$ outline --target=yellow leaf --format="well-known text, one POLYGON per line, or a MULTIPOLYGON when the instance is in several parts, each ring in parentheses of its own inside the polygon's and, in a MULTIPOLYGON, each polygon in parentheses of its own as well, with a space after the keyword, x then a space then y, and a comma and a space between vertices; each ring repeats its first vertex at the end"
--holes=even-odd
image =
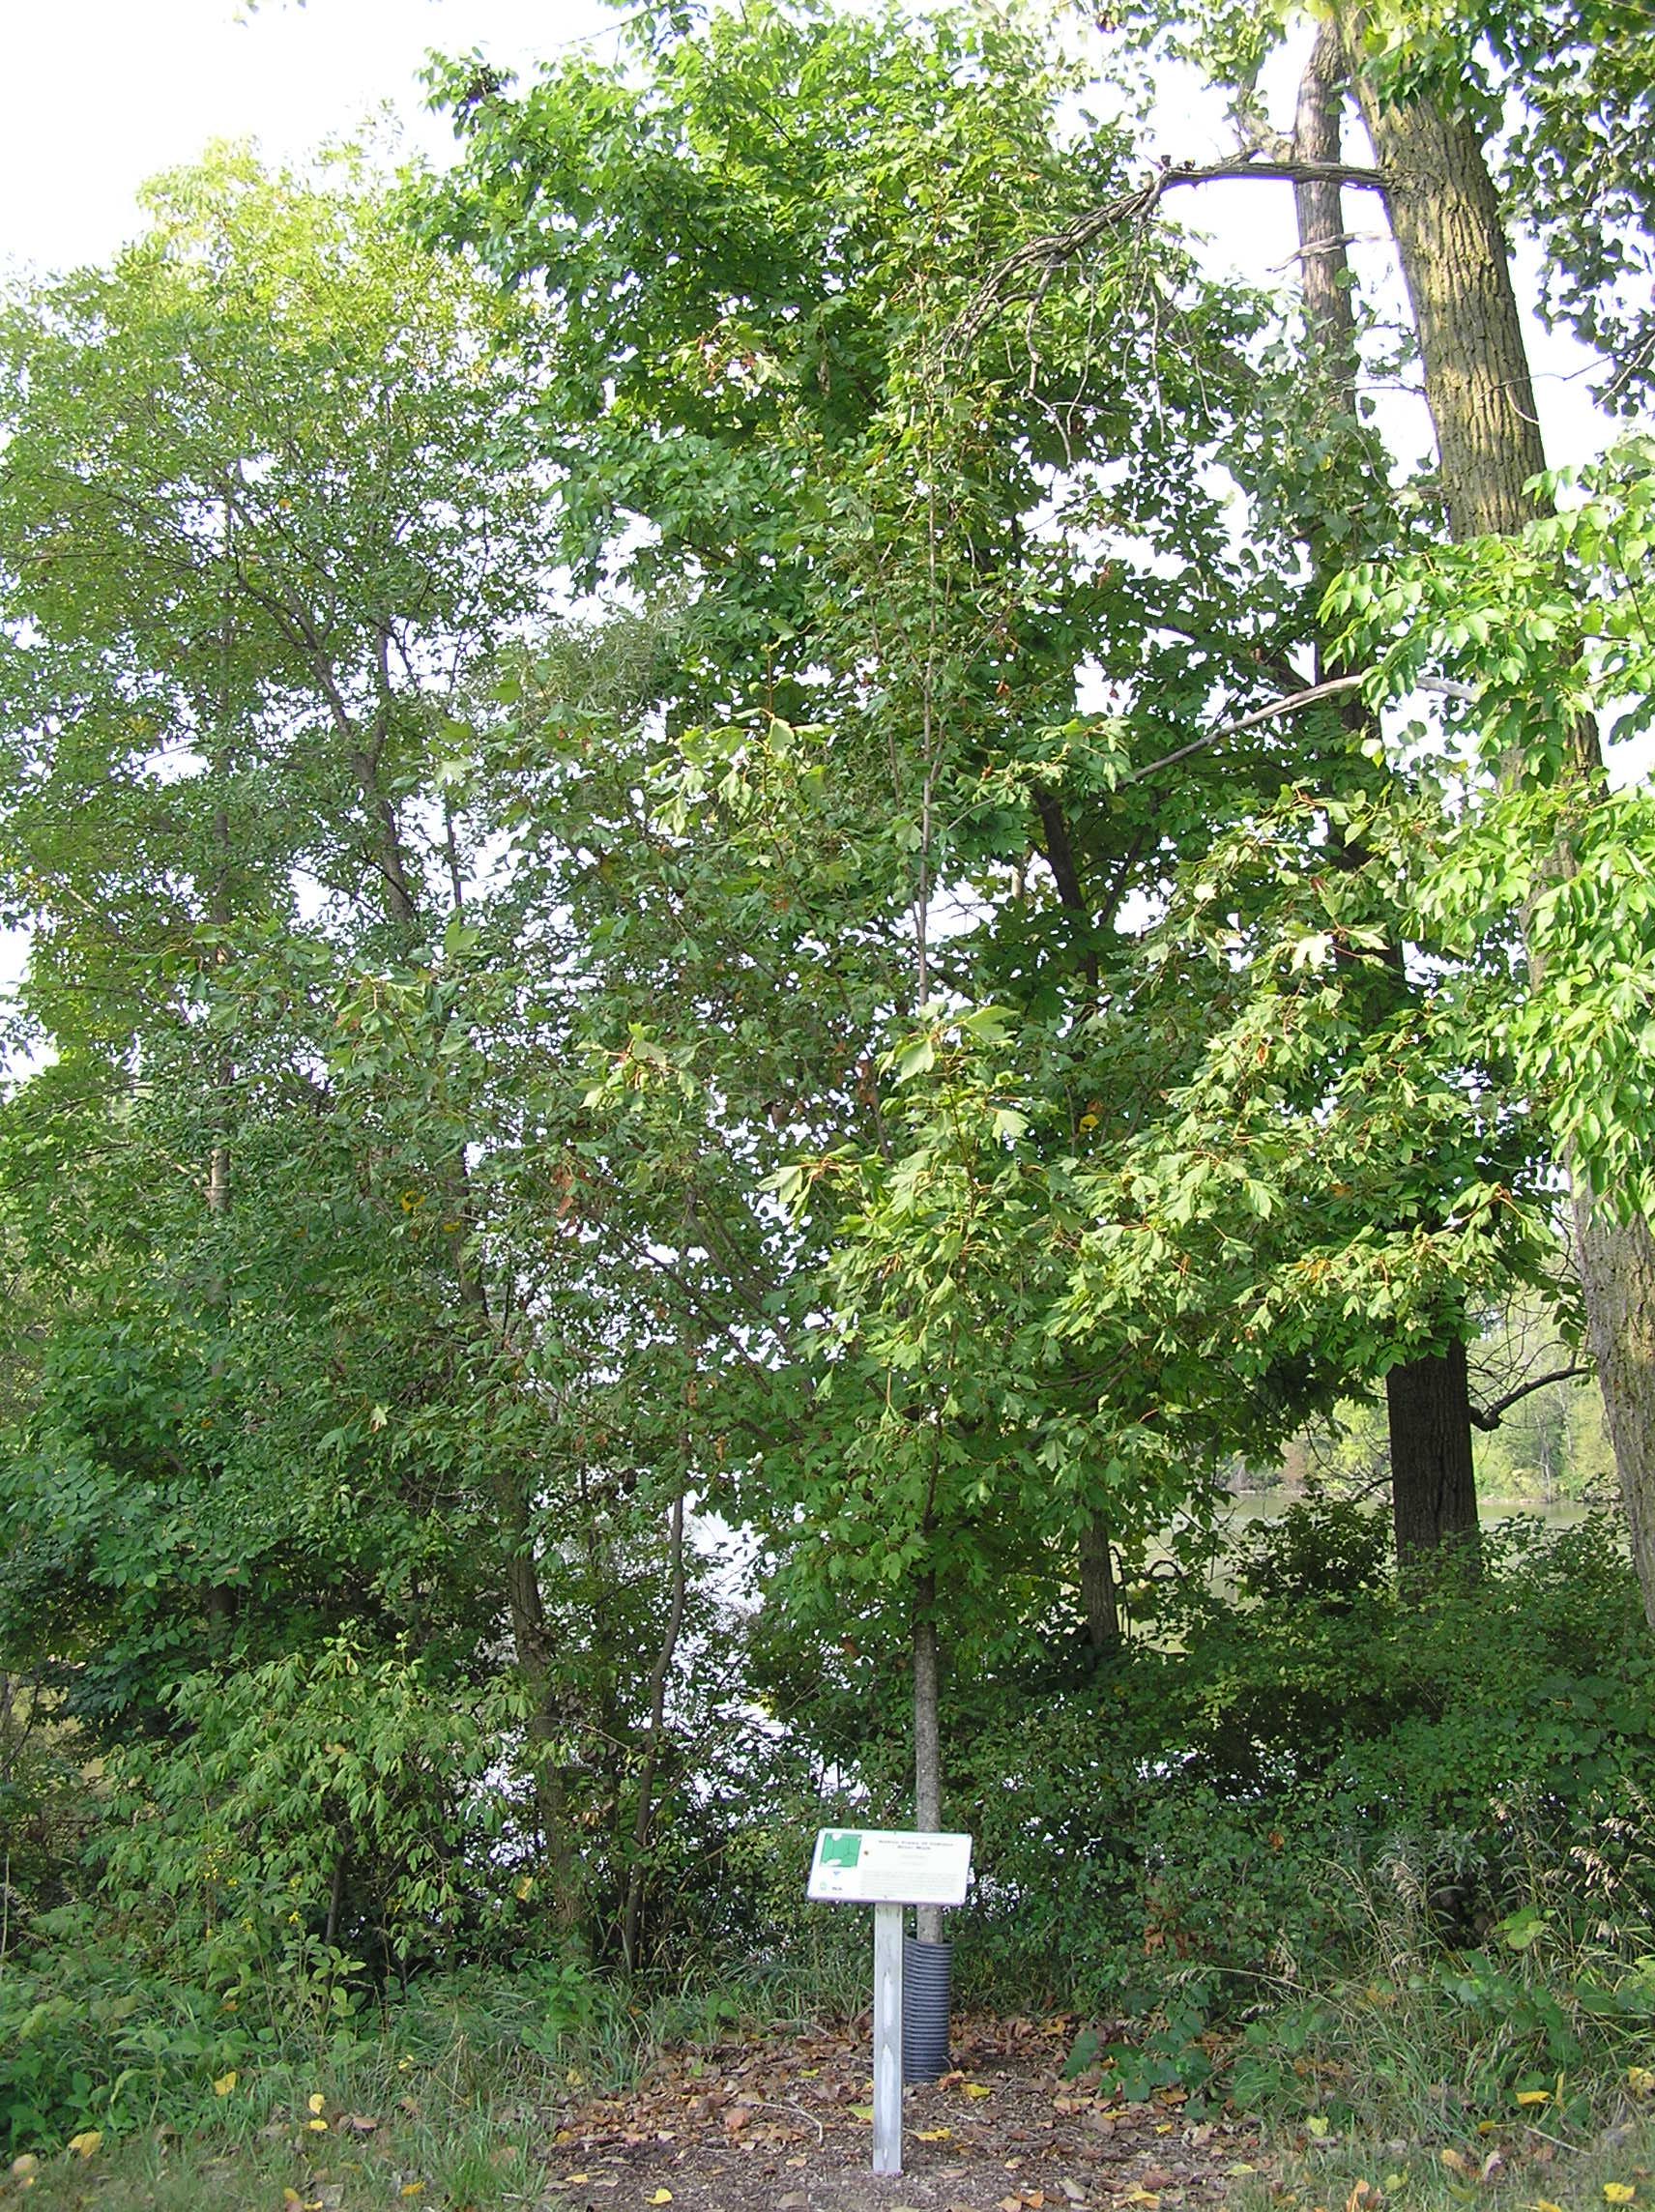
POLYGON ((916 2140, 929 2142, 949 2139, 951 2131, 944 2126, 943 2128, 927 2129, 915 2131, 916 2140))
POLYGON ((402 2185, 399 2194, 404 2198, 414 2197, 421 2194, 425 2186, 422 2181, 416 2180, 402 2185))
POLYGON ((1563 2212, 1563 2207, 1549 2199, 1541 2197, 1534 2201, 1531 2212, 1563 2212))
POLYGON ((566 2186, 573 2186, 586 2183, 590 2177, 584 2172, 573 2172, 566 2177, 566 2186))
POLYGON ((1312 2115, 1307 2118, 1305 2123, 1308 2134, 1318 2139, 1323 2139, 1329 2134, 1330 2123, 1325 2115, 1312 2115))
POLYGON ((102 2136, 100 2130, 93 2129, 81 2132, 69 2139, 68 2148, 82 2158, 88 2160, 95 2156, 102 2143, 102 2136))
POLYGON ((964 2092, 968 2098, 977 2099, 989 2096, 992 2092, 991 2087, 987 2085, 969 2081, 964 2084, 964 2092))
POLYGON ((870 2105, 854 2105, 849 2108, 852 2116, 865 2122, 871 2122, 874 2116, 874 2108, 870 2105))
POLYGON ((1611 2182, 1606 2182, 1603 2186, 1603 2195, 1607 2201, 1613 2204, 1624 2204, 1632 2201, 1636 2195, 1635 2187, 1631 2184, 1611 2182))
POLYGON ((1443 2147, 1439 2153, 1439 2159, 1443 2166, 1458 2173, 1465 2174, 1470 2170, 1467 2162, 1459 2151, 1451 2147, 1443 2147))
POLYGON ((1627 2069, 1627 2084, 1634 2094, 1643 2096, 1655 2093, 1655 2071, 1635 2064, 1627 2069))
POLYGON ((228 2096, 237 2085, 238 2076, 236 2069, 231 2069, 221 2076, 215 2079, 212 2084, 215 2095, 220 2098, 228 2096))
POLYGON ((1530 2089, 1516 2092, 1515 2101, 1519 2108, 1540 2106, 1551 2101, 1551 2091, 1544 2089, 1530 2089))
POLYGON ((327 2119, 320 2117, 311 2117, 305 2122, 305 2129, 309 2132, 321 2133, 328 2132, 329 2126, 327 2119))
POLYGON ((659 2206, 673 2201, 671 2191, 663 2186, 656 2189, 647 2199, 650 2204, 659 2206))
POLYGON ((1159 2200, 1158 2194, 1146 2190, 1140 2186, 1129 2191, 1120 2201, 1129 2204, 1149 2208, 1157 2207, 1159 2200))
POLYGON ((320 2092, 312 2092, 307 2099, 307 2109, 311 2114, 320 2114, 325 2110, 326 2099, 324 2094, 320 2092))

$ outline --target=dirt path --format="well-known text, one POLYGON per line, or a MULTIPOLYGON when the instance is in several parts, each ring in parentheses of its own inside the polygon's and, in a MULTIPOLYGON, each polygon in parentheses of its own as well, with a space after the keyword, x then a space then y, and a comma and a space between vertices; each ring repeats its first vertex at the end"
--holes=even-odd
POLYGON ((1250 2171, 1259 2138, 1247 2124, 1186 2117, 1182 2093, 1163 2091, 1145 2104, 1126 2104, 1087 2077, 1067 2082, 1060 2075, 1073 2037, 1069 2021, 966 2019, 953 2032, 954 2070, 939 2083, 911 2087, 904 2099, 904 2173, 894 2178, 872 2175, 868 2023, 863 2019, 843 2031, 785 2032, 656 2060, 631 2094, 580 2106, 556 2132, 546 2204, 579 2212, 631 2212, 639 2203, 681 2212, 1079 2212, 1216 2206, 1234 2171, 1250 2171))

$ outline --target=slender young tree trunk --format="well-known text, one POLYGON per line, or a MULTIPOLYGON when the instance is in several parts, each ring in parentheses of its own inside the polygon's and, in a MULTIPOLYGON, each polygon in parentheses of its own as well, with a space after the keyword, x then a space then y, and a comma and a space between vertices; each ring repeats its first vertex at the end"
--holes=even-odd
MULTIPOLYGON (((208 917, 217 927, 227 930, 233 917, 231 824, 223 786, 235 761, 231 734, 231 652, 234 640, 234 622, 227 588, 220 628, 218 692, 213 704, 213 737, 210 771, 215 787, 212 825, 213 874, 208 898, 208 917)), ((230 1151, 228 1143, 236 1071, 232 1055, 220 1053, 215 1074, 215 1132, 209 1154, 206 1195, 212 1249, 207 1281, 208 1302, 217 1309, 226 1306, 229 1295, 223 1241, 229 1199, 230 1151)), ((229 1585, 216 1581, 206 1594, 209 1646, 216 1660, 228 1657, 235 1614, 235 1592, 229 1585)), ((222 514, 226 559, 233 557, 235 513, 227 501, 222 514)), ((213 1377, 218 1382, 225 1361, 221 1349, 214 1354, 213 1377)), ((213 954, 218 964, 227 959, 227 947, 221 941, 213 954)))
POLYGON ((684 1498, 682 1480, 672 1507, 670 1531, 671 1593, 668 1623, 651 1678, 651 1712, 649 1743, 638 1783, 638 1797, 632 1836, 632 1860, 628 1871, 622 1935, 624 1967, 629 1978, 635 1971, 644 1880, 643 1855, 648 1840, 664 1730, 665 1693, 682 1628, 685 1597, 684 1498))
MULTIPOLYGON (((1444 500, 1455 538, 1519 531, 1537 511, 1524 485, 1545 468, 1545 456, 1496 196, 1480 139, 1470 124, 1427 101, 1381 102, 1371 80, 1358 70, 1352 78, 1379 165, 1392 174, 1386 201, 1418 330, 1426 394, 1437 435, 1444 500)), ((1646 1617, 1655 1629, 1655 1248, 1648 1223, 1618 1224, 1577 1174, 1573 1204, 1587 1321, 1646 1617)), ((1337 0, 1337 16, 1349 55, 1359 54, 1363 14, 1353 0, 1337 0)), ((1582 773, 1596 776, 1595 739, 1585 733, 1582 773)))
MULTIPOLYGON (((576 1937, 584 1922, 583 1871, 569 1818, 565 1774, 558 1748, 558 1701, 554 1680, 555 1648, 535 1556, 532 1468, 506 1465, 497 1470, 493 1484, 504 1560, 505 1594, 517 1671, 528 1696, 527 1749, 551 1891, 553 1923, 565 1937, 576 1937)), ((382 635, 380 656, 382 690, 379 725, 365 742, 354 729, 335 691, 331 691, 335 726, 349 746, 350 765, 366 811, 386 917, 410 950, 419 932, 420 914, 397 812, 379 780, 385 730, 390 720, 389 645, 382 635)), ((479 1340, 492 1350, 496 1337, 485 1288, 467 1251, 470 1188, 463 1153, 446 1173, 450 1183, 450 1205, 457 1224, 450 1245, 459 1303, 479 1340)), ((319 663, 325 689, 332 684, 326 661, 319 663)))
MULTIPOLYGON (((1393 1511, 1401 1558, 1406 1531, 1408 1551, 1432 1549, 1444 1542, 1476 1536, 1478 1528, 1466 1352, 1462 1340, 1447 1353, 1424 1355, 1393 1367, 1386 1380, 1393 1511), (1446 1461, 1456 1469, 1456 1480, 1442 1479, 1446 1461)), ((1354 427, 1356 417, 1355 327, 1340 186, 1336 181, 1315 180, 1294 184, 1304 306, 1313 373, 1320 374, 1354 427)), ((1292 151, 1295 160, 1338 165, 1342 159, 1342 118, 1349 73, 1338 23, 1326 18, 1320 28, 1299 85, 1292 151)), ((1338 548, 1312 541, 1311 551, 1319 576, 1326 581, 1344 559, 1338 548)), ((1345 711, 1353 727, 1367 722, 1367 710, 1353 701, 1345 711)), ((1408 989, 1398 946, 1393 967, 1399 999, 1408 989)), ((1317 678, 1324 674, 1322 643, 1317 640, 1317 678)))
MULTIPOLYGON (((934 1573, 928 1572, 915 1579, 912 1637, 914 1675, 915 1771, 915 1826, 921 1832, 941 1831, 943 1788, 940 1723, 938 1641, 935 1611, 936 1589, 934 1573)), ((915 1927, 919 1941, 942 1941, 942 1909, 922 1906, 916 1908, 915 1927)))
MULTIPOLYGON (((1303 306, 1309 337, 1330 380, 1354 412, 1354 318, 1340 183, 1333 179, 1294 183, 1303 306)), ((1321 22, 1298 87, 1292 148, 1294 161, 1338 164, 1342 159, 1342 120, 1347 79, 1343 48, 1336 24, 1321 22)))

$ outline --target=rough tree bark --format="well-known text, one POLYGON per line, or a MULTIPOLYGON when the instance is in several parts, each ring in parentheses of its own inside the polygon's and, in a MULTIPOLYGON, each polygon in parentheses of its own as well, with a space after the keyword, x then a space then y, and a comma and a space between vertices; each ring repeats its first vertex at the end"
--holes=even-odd
POLYGON ((1464 1343, 1455 1341, 1445 1353, 1397 1365, 1386 1376, 1387 1403, 1393 1458, 1401 1450, 1408 1471, 1407 1480, 1392 1482, 1396 1549, 1399 1564, 1436 1551, 1452 1538, 1472 1548, 1478 1528, 1467 1405, 1466 1353, 1464 1343))
MULTIPOLYGON (((1455 538, 1519 531, 1537 511, 1524 484, 1544 469, 1545 457, 1498 204, 1480 139, 1471 124, 1423 96, 1406 102, 1382 101, 1372 79, 1358 68, 1351 77, 1379 166, 1392 176, 1386 202, 1418 331, 1427 400, 1437 431, 1444 500, 1455 538)), ((1572 1200, 1588 1330, 1614 1451, 1623 1504, 1647 1621, 1655 1629, 1655 1240, 1646 1222, 1618 1223, 1577 1173, 1572 1200)), ((1336 15, 1349 56, 1359 56, 1363 15, 1353 0, 1338 0, 1336 15)), ((1595 743, 1588 732, 1582 746, 1584 774, 1596 773, 1595 743)))
POLYGON ((1118 1588, 1108 1529, 1101 1518, 1093 1517, 1083 1531, 1080 1542, 1080 1590, 1088 1643, 1093 1654, 1099 1656, 1118 1645, 1121 1636, 1118 1588))
MULTIPOLYGON (((1440 1355, 1429 1353, 1398 1364, 1386 1377, 1393 1511, 1399 1560, 1409 1554, 1478 1536, 1478 1516, 1472 1468, 1471 1419, 1465 1345, 1461 1340, 1440 1355), (1455 1479, 1444 1479, 1450 1462, 1455 1479)), ((1294 183, 1303 301, 1313 373, 1324 380, 1330 395, 1354 424, 1356 414, 1355 325, 1341 188, 1335 176, 1294 183)), ((1292 150, 1294 162, 1336 170, 1342 160, 1342 123, 1349 74, 1344 44, 1336 21, 1323 19, 1303 71, 1298 91, 1292 150)), ((1343 563, 1341 550, 1312 539, 1311 553, 1319 576, 1326 581, 1343 563)), ((1343 711, 1352 728, 1367 724, 1368 711, 1354 699, 1343 711)), ((1394 961, 1398 996, 1407 990, 1399 946, 1394 961)), ((1317 639, 1317 679, 1325 675, 1322 641, 1317 639)))

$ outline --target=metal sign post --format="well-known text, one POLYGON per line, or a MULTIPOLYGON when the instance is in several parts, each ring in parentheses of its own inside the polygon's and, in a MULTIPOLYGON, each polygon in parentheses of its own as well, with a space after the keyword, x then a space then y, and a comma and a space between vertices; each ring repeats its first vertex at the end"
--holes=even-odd
POLYGON ((818 1834, 807 1887, 808 1898, 824 1902, 872 1904, 875 1917, 873 2029, 873 2171, 894 2175, 902 2171, 902 2032, 903 1908, 909 1905, 952 1907, 963 1905, 970 1875, 971 1836, 896 1831, 822 1829, 818 1834))

